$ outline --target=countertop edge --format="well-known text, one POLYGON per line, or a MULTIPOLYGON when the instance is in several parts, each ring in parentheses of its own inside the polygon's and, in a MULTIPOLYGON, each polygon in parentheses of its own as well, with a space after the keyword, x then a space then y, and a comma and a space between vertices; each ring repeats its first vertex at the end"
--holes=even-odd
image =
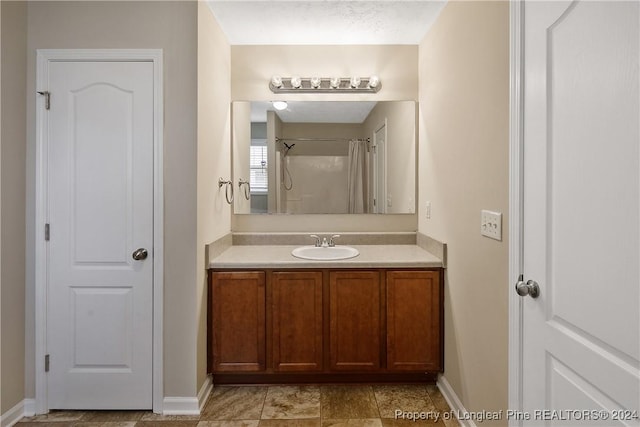
POLYGON ((417 245, 353 245, 361 251, 358 257, 342 260, 313 261, 295 258, 289 252, 296 246, 286 245, 280 245, 266 246, 262 245, 252 246, 234 246, 226 249, 216 257, 209 260, 208 269, 220 270, 273 269, 360 269, 383 268, 445 268, 444 263, 441 259, 417 245), (398 259, 389 259, 386 247, 398 259))

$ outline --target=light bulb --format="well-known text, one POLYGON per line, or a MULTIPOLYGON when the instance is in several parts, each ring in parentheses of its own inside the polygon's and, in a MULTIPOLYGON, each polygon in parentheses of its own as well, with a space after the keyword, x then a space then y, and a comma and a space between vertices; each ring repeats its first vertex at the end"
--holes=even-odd
POLYGON ((377 76, 374 75, 369 78, 368 87, 373 89, 374 88, 378 87, 380 80, 377 76))
POLYGON ((288 105, 286 101, 273 101, 272 104, 274 108, 278 110, 282 110, 286 109, 288 105))
POLYGON ((353 88, 357 88, 360 86, 361 82, 361 78, 359 77, 353 76, 355 77, 351 77, 350 82, 350 86, 353 88))
POLYGON ((321 79, 318 77, 311 77, 310 82, 312 88, 316 89, 320 87, 321 83, 321 79))
POLYGON ((290 78, 291 86, 296 89, 300 88, 302 83, 301 80, 302 79, 298 76, 294 76, 290 78))
POLYGON ((330 80, 330 87, 334 89, 336 89, 340 86, 341 80, 340 78, 336 77, 332 77, 330 80))
POLYGON ((279 76, 273 76, 271 80, 271 84, 276 88, 281 88, 283 84, 282 82, 282 78, 279 76))

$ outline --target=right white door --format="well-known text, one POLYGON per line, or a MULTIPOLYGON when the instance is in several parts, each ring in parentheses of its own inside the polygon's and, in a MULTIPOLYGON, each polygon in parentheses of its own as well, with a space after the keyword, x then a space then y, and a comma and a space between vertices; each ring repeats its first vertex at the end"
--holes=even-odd
POLYGON ((523 409, 533 418, 524 425, 616 425, 637 426, 640 397, 640 278, 639 75, 639 5, 638 1, 618 2, 575 1, 571 2, 527 2, 524 6, 524 74, 524 280, 536 280, 540 289, 539 298, 523 297, 523 409))

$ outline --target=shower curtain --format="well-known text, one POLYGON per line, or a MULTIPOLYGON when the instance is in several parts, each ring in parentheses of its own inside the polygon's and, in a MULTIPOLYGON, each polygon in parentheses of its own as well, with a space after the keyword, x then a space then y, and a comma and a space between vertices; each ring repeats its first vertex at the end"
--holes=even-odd
POLYGON ((348 170, 348 213, 368 213, 368 188, 367 184, 368 162, 366 140, 351 139, 349 143, 348 170))

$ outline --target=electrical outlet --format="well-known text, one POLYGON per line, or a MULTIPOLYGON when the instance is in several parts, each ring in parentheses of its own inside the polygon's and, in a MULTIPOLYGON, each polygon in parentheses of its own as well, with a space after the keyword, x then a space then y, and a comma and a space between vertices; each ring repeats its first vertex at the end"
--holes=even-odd
POLYGON ((481 210, 481 235, 500 241, 502 240, 502 215, 501 213, 485 210, 481 210))
POLYGON ((431 219, 431 202, 429 201, 428 200, 425 204, 425 213, 426 219, 431 219))
POLYGON ((392 207, 392 195, 390 194, 388 194, 387 199, 387 207, 390 208, 392 207))

